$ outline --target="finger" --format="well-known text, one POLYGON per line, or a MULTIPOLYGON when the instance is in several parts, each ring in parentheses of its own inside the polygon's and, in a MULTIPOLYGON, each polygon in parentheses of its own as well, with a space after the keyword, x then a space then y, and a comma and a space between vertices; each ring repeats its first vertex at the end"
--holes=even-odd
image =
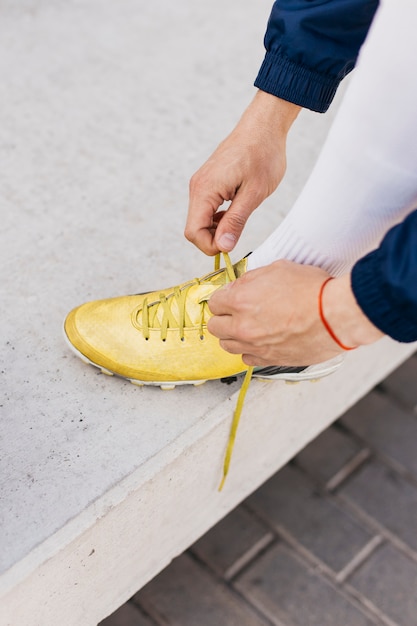
POLYGON ((237 192, 228 209, 224 214, 217 227, 214 239, 216 245, 221 251, 230 252, 235 246, 251 213, 255 210, 262 200, 262 196, 257 190, 241 187, 237 192))
POLYGON ((230 315, 232 312, 232 308, 229 301, 230 297, 230 290, 233 289, 234 282, 225 285, 216 290, 210 297, 208 304, 210 310, 213 315, 217 316, 221 316, 230 315))
POLYGON ((266 366, 275 365, 270 359, 266 359, 252 352, 253 348, 250 344, 236 340, 232 338, 225 338, 227 337, 219 339, 219 344, 222 349, 232 354, 241 354, 245 364, 253 366, 258 365, 266 366))
POLYGON ((251 366, 266 366, 275 365, 274 363, 270 363, 270 361, 263 359, 257 355, 249 354, 244 353, 243 355, 242 353, 242 359, 245 364, 251 366))
POLYGON ((199 231, 197 237, 198 247, 203 251, 210 256, 217 254, 220 252, 215 242, 215 234, 218 224, 225 212, 226 211, 219 211, 214 214, 212 227, 208 228, 204 228, 199 231), (209 233, 209 236, 206 234, 209 233))
POLYGON ((202 180, 201 174, 195 174, 190 181, 189 204, 188 213, 184 233, 185 237, 200 249, 207 254, 212 255, 216 254, 220 251, 215 240, 215 233, 218 221, 221 217, 216 217, 217 210, 224 203, 224 198, 218 193, 207 192, 210 186, 202 180))
POLYGON ((184 232, 184 236, 200 250, 209 256, 214 256, 220 252, 215 241, 215 229, 207 228, 203 228, 195 230, 192 233, 187 226, 184 232))
POLYGON ((219 342, 221 348, 226 351, 232 354, 241 354, 244 352, 244 348, 245 346, 239 342, 232 339, 221 339, 219 342))
POLYGON ((220 316, 215 316, 209 319, 207 324, 207 328, 210 333, 216 337, 220 339, 233 339, 232 328, 232 321, 231 316, 227 315, 222 315, 220 316))
POLYGON ((213 228, 215 229, 217 228, 220 221, 224 216, 227 211, 225 210, 219 210, 214 214, 213 219, 213 228))

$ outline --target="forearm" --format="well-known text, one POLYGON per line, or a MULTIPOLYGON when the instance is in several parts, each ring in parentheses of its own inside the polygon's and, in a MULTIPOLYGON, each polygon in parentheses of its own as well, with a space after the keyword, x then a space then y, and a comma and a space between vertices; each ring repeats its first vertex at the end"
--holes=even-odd
POLYGON ((374 325, 393 338, 402 342, 417 341, 417 210, 415 210, 401 223, 392 228, 384 238, 379 247, 358 261, 352 269, 352 289, 358 304, 374 325))
POLYGON ((357 300, 352 290, 350 273, 328 282, 323 291, 319 308, 320 308, 325 320, 339 341, 341 345, 347 346, 353 348, 372 343, 383 337, 384 333, 375 326, 365 314, 358 304, 357 300))
MULTIPOLYGON (((281 226, 281 236, 273 251, 275 258, 286 258, 300 263, 318 265, 333 275, 341 275, 350 271, 355 261, 377 247, 389 228, 403 219, 417 203, 416 171, 417 167, 417 144, 415 140, 417 129, 417 83, 409 77, 415 76, 414 28, 417 18, 416 4, 403 0, 387 0, 380 8, 363 49, 356 70, 314 169, 299 197, 281 226)), ((266 254, 261 250, 255 251, 257 265, 271 262, 268 257, 270 246, 267 241, 266 254)))
POLYGON ((374 341, 384 334, 402 342, 417 341, 417 210, 414 210, 405 220, 391 229, 386 235, 378 248, 356 262, 350 275, 345 275, 328 283, 323 294, 323 306, 326 318, 339 339, 347 345, 363 345, 374 341))
POLYGON ((243 114, 238 125, 243 133, 256 127, 260 128, 274 139, 285 138, 293 123, 301 110, 301 106, 258 89, 252 101, 243 114))

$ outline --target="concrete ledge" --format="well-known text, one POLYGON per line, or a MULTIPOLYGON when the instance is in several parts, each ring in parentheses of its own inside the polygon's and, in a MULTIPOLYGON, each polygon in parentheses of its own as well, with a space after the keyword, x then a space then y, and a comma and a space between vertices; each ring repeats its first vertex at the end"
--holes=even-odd
POLYGON ((94 625, 113 611, 279 468, 335 419, 415 350, 415 345, 404 347, 385 339, 377 345, 349 356, 342 370, 318 383, 301 383, 296 386, 283 383, 254 381, 248 394, 230 473, 223 493, 216 491, 236 393, 225 400, 191 427, 180 437, 96 502, 77 519, 73 520, 2 577, 3 589, 10 588, 2 598, 1 621, 8 626, 61 624, 65 626, 94 625))

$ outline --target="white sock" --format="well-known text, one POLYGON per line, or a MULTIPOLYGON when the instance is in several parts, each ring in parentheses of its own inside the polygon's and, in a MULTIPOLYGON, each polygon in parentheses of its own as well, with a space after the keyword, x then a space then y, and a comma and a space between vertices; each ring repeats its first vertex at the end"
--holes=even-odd
POLYGON ((366 41, 361 51, 358 65, 329 134, 310 177, 294 206, 279 227, 248 257, 248 270, 267 265, 280 258, 322 267, 334 276, 346 273, 358 258, 377 246, 388 229, 403 219, 417 204, 417 64, 415 50, 415 31, 417 27, 417 3, 411 0, 385 0, 378 11, 366 41))

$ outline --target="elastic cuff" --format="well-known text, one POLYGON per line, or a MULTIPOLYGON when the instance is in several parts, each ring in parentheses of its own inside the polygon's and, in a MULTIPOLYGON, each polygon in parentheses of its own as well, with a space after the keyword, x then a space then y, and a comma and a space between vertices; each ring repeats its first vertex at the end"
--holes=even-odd
POLYGON ((378 329, 395 340, 400 342, 409 343, 417 340, 417 313, 415 305, 400 300, 394 293, 394 288, 387 283, 383 275, 383 261, 379 258, 378 249, 361 258, 354 266, 351 275, 351 284, 353 292, 358 304, 364 313, 378 329))
POLYGON ((305 108, 322 113, 326 111, 330 105, 343 76, 325 76, 296 63, 278 53, 267 52, 254 84, 259 89, 305 108))

